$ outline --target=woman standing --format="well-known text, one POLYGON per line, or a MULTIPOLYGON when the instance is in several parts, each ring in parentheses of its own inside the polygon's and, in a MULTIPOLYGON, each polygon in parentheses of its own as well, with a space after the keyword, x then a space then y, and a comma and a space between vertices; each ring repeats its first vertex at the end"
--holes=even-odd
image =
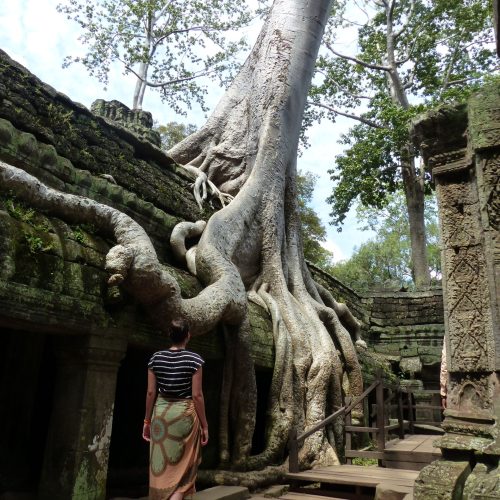
POLYGON ((191 337, 187 323, 175 320, 170 327, 171 348, 156 352, 151 358, 148 364, 148 384, 143 432, 143 438, 150 442, 150 475, 149 494, 150 500, 179 500, 194 493, 197 469, 201 459, 201 447, 208 443, 208 431, 202 387, 202 367, 204 360, 197 354, 185 349, 191 337))

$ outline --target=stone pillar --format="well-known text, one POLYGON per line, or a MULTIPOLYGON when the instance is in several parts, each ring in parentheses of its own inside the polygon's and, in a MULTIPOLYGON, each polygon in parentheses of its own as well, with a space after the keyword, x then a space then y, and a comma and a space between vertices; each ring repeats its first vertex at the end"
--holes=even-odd
POLYGON ((91 335, 86 336, 66 336, 58 338, 55 349, 58 362, 53 406, 39 489, 39 498, 49 500, 77 500, 105 499, 107 471, 111 435, 117 372, 121 359, 125 356, 126 342, 119 338, 91 335))
POLYGON ((427 466, 421 473, 415 487, 415 499, 433 498, 452 499, 463 498, 463 492, 467 483, 468 499, 483 498, 474 496, 478 485, 487 483, 484 476, 490 474, 492 489, 488 491, 482 487, 488 498, 500 498, 500 491, 493 485, 498 483, 498 460, 500 455, 498 426, 499 414, 499 374, 500 336, 498 320, 499 248, 498 229, 499 207, 498 203, 500 160, 500 96, 497 87, 490 87, 472 98, 467 106, 445 107, 430 113, 414 125, 414 136, 435 179, 438 201, 442 251, 443 291, 449 378, 447 407, 443 424, 445 434, 440 441, 444 459, 427 466), (479 482, 474 479, 478 474, 482 477, 479 482))

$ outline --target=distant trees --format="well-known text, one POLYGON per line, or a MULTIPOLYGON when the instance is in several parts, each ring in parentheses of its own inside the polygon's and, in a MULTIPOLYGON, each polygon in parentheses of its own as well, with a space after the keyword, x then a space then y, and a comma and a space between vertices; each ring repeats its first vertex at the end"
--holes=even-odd
POLYGON ((181 142, 185 138, 196 131, 197 129, 196 125, 192 124, 186 124, 173 121, 167 123, 164 125, 158 125, 156 129, 160 135, 161 138, 162 148, 166 151, 170 149, 175 145, 181 142))
MULTIPOLYGON (((360 245, 353 253, 350 259, 337 263, 330 267, 329 272, 338 279, 347 285, 358 291, 367 291, 379 288, 415 288, 415 282, 413 273, 411 245, 407 212, 403 208, 405 203, 404 194, 400 191, 388 196, 387 204, 383 210, 363 207, 358 208, 358 221, 364 224, 364 228, 373 230, 377 233, 375 237, 360 245)), ((425 202, 425 216, 429 270, 431 277, 431 283, 438 283, 441 278, 441 271, 438 228, 435 202, 433 196, 427 196, 425 202)))
POLYGON ((310 172, 303 173, 299 171, 297 175, 298 209, 302 226, 302 240, 304 255, 305 259, 322 268, 328 270, 333 262, 333 254, 323 247, 321 243, 326 241, 326 230, 318 215, 310 205, 317 177, 310 172))
POLYGON ((81 40, 88 50, 84 56, 67 56, 64 66, 77 62, 83 64, 90 74, 106 85, 112 63, 121 63, 125 73, 133 73, 136 77, 132 108, 141 109, 146 88, 151 88, 159 91, 163 100, 177 113, 185 114, 184 107, 190 108, 193 101, 204 107, 205 86, 199 83, 199 78, 206 76, 223 82, 235 66, 235 55, 247 45, 243 39, 228 34, 248 24, 254 14, 247 7, 245 0, 67 0, 57 6, 59 11, 79 24, 82 30, 81 40))
POLYGON ((323 50, 317 60, 315 82, 310 92, 308 120, 327 118, 334 121, 338 116, 348 117, 356 123, 341 139, 346 148, 330 172, 335 185, 330 199, 333 223, 341 224, 354 201, 359 200, 363 206, 382 209, 387 202, 389 194, 402 189, 405 195, 410 234, 413 274, 417 286, 428 286, 430 279, 428 258, 425 249, 424 196, 430 189, 428 178, 409 140, 409 121, 417 114, 438 104, 464 98, 491 73, 497 72, 498 66, 493 49, 493 33, 489 3, 482 0, 369 0, 354 2, 336 0, 323 42, 323 50), (353 32, 357 32, 357 54, 349 55, 341 47, 353 32))

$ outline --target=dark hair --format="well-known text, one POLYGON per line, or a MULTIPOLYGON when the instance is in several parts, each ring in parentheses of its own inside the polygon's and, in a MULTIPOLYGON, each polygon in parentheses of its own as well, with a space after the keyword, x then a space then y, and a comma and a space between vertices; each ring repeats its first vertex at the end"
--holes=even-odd
POLYGON ((188 323, 182 320, 175 320, 171 322, 169 334, 171 340, 174 344, 178 344, 184 342, 188 336, 189 332, 189 327, 188 323))

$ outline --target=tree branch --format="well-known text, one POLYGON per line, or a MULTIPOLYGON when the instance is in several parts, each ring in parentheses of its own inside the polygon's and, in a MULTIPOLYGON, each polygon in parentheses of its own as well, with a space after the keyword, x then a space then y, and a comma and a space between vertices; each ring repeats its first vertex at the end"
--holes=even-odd
MULTIPOLYGON (((480 75, 451 81, 450 81, 446 83, 447 84, 443 86, 443 90, 452 86, 455 85, 467 83, 467 82, 480 79, 484 77, 484 73, 480 75)), ((500 66, 496 66, 490 71, 496 71, 500 69, 500 66)))
POLYGON ((335 55, 343 59, 348 60, 367 68, 389 72, 391 69, 391 67, 374 64, 368 63, 357 58, 349 56, 336 52, 330 44, 326 44, 327 48, 331 52, 335 55))
POLYGON ((388 9, 388 16, 392 24, 394 12, 396 1, 397 0, 391 0, 391 2, 388 9))
POLYGON ((402 25, 400 29, 394 33, 394 38, 396 39, 404 33, 407 29, 413 17, 415 6, 415 0, 411 0, 410 9, 407 18, 406 22, 402 25))
POLYGON ((132 67, 127 64, 123 60, 119 59, 124 65, 127 71, 129 71, 147 86, 153 88, 158 88, 180 83, 198 78, 209 74, 215 72, 215 70, 211 70, 205 71, 199 73, 188 77, 184 77, 164 82, 160 83, 154 83, 147 80, 140 76, 132 67))
POLYGON ((368 119, 361 116, 356 115, 343 112, 336 109, 327 105, 320 103, 318 103, 311 101, 306 102, 311 105, 323 108, 337 115, 343 116, 360 122, 373 128, 383 128, 382 126, 368 119))

